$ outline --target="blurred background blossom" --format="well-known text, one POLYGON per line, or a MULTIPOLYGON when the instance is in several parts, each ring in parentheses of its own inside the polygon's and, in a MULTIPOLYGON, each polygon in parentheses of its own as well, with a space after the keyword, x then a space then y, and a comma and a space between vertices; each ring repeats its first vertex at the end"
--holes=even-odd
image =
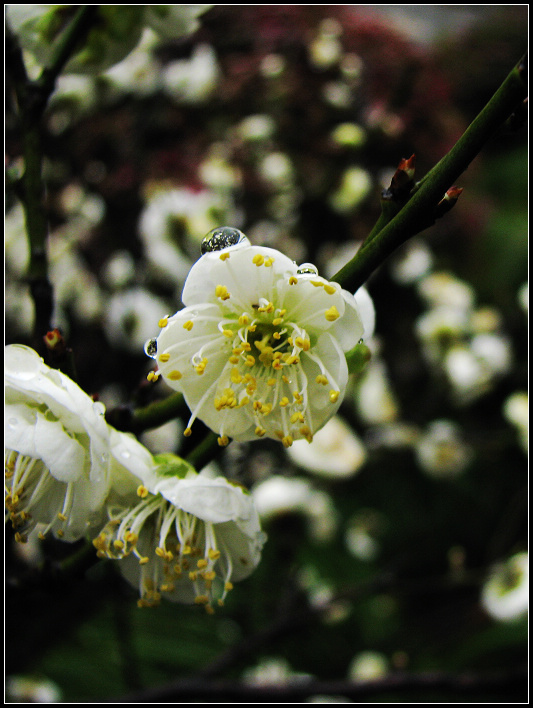
MULTIPOLYGON (((389 670, 505 672, 526 665, 526 603, 528 396, 527 139, 524 130, 502 130, 461 177, 462 196, 451 213, 394 253, 366 284, 377 311, 370 363, 352 379, 340 412, 313 441, 286 450, 273 441, 232 444, 216 458, 221 474, 252 489, 269 535, 258 571, 231 592, 223 613, 210 618, 174 605, 138 613, 134 593, 100 565, 58 593, 52 581, 39 588, 24 579, 32 566, 8 543, 8 694, 15 700, 99 701, 192 675, 276 621, 289 627, 296 609, 310 608, 309 622, 261 644, 220 674, 262 683, 303 677, 361 680, 386 676, 389 670), (27 609, 46 606, 46 617, 27 609)), ((79 384, 111 409, 143 405, 170 394, 164 383, 148 386, 144 342, 156 333, 158 319, 179 309, 183 284, 207 231, 226 223, 243 230, 254 245, 278 248, 299 263, 310 262, 329 278, 354 255, 380 214, 379 197, 401 159, 416 153, 417 180, 447 152, 527 48, 527 6, 219 6, 190 17, 196 31, 174 38, 154 16, 135 29, 132 51, 102 73, 61 75, 46 113, 43 133, 50 268, 56 303, 54 316, 74 353, 79 384)), ((28 259, 23 217, 16 190, 7 189, 5 231, 5 342, 30 343, 34 308, 25 278, 28 259)), ((184 438, 181 419, 142 434, 151 451, 191 452, 203 437, 184 438)), ((21 147, 9 94, 6 107, 6 168, 20 175, 21 147)), ((56 563, 76 549, 48 543, 43 550, 56 563)), ((431 692, 427 701, 448 701, 447 693, 431 692)), ((505 700, 522 698, 519 686, 505 700)), ((480 688, 479 702, 493 698, 480 688)))

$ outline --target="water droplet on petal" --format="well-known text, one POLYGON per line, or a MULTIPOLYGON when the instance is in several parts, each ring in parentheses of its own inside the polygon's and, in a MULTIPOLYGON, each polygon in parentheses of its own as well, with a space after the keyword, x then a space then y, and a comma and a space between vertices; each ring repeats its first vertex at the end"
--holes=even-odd
POLYGON ((157 354, 157 340, 153 338, 148 340, 147 341, 144 346, 144 350, 147 356, 151 358, 155 358, 157 354))
POLYGON ((106 410, 106 409, 104 404, 100 402, 94 402, 93 404, 93 408, 96 414, 100 415, 104 415, 106 410))
POLYGON ((206 235, 201 244, 201 253, 204 254, 210 252, 222 250, 229 247, 239 245, 246 244, 250 245, 250 242, 243 232, 236 228, 224 226, 215 228, 206 235))
POLYGON ((298 267, 297 272, 298 275, 314 275, 314 276, 318 275, 318 268, 314 264, 310 263, 304 263, 298 267))
POLYGON ((131 457, 131 453, 127 450, 123 450, 119 453, 122 458, 127 460, 128 459, 131 457))

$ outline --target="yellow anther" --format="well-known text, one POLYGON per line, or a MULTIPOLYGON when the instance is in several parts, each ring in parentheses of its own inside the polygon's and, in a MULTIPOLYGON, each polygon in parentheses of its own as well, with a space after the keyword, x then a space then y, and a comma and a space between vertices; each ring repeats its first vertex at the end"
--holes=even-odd
POLYGON ((307 442, 311 442, 313 438, 313 435, 310 429, 307 425, 304 425, 299 428, 299 433, 309 441, 307 442))
POLYGON ((303 398, 301 394, 297 391, 295 391, 294 393, 293 391, 293 396, 296 402, 300 404, 303 403, 303 398))
POLYGON ((200 570, 204 569, 208 567, 208 561, 204 558, 202 558, 197 561, 197 568, 200 570))
POLYGON ((256 362, 255 358, 251 355, 248 355, 246 358, 245 362, 246 366, 252 367, 254 366, 256 362))
MULTIPOLYGON (((64 536, 64 532, 63 529, 58 529, 57 532, 57 534, 60 538, 64 536)), ((23 537, 23 540, 20 542, 25 542, 27 541, 27 537, 25 537, 22 533, 21 537, 23 537)))
POLYGON ((183 435, 187 437, 191 436, 192 432, 192 429, 189 427, 188 427, 184 430, 183 435))
POLYGON ((198 578, 198 571, 194 570, 195 571, 190 571, 188 574, 189 580, 193 581, 193 582, 197 580, 198 578))
POLYGON ((127 531, 124 537, 126 542, 131 544, 135 544, 136 543, 138 539, 138 535, 134 533, 131 531, 127 531))
POLYGON ((272 408, 272 404, 263 404, 261 408, 261 412, 263 415, 267 415, 271 412, 272 408))
POLYGON ((163 363, 165 363, 169 361, 170 357, 170 353, 166 352, 164 353, 162 353, 159 357, 159 361, 163 363))
POLYGON ((274 378, 269 378, 266 383, 267 383, 268 386, 274 386, 276 383, 276 379, 274 378))
POLYGON ((328 321, 332 322, 339 318, 340 316, 339 312, 335 306, 330 307, 325 313, 325 317, 328 321))
POLYGON ((123 550, 125 546, 124 545, 124 544, 121 540, 117 539, 113 541, 113 547, 118 550, 123 550))
POLYGON ((223 331, 222 329, 222 334, 226 337, 230 338, 234 335, 233 331, 228 329, 224 329, 223 331))
POLYGON ((276 332, 273 333, 273 338, 277 340, 281 339, 281 333, 276 331, 276 332))
POLYGON ((286 449, 293 445, 293 440, 292 436, 288 435, 282 438, 282 443, 286 449))
POLYGON ((281 317, 277 317, 272 320, 272 324, 275 326, 279 326, 283 321, 283 318, 281 317))
POLYGON ((232 590, 233 589, 233 585, 230 581, 226 581, 224 585, 224 590, 227 591, 227 592, 232 590))
POLYGON ((266 260, 265 258, 265 264, 264 262, 265 267, 271 267, 274 262, 274 258, 270 257, 269 256, 266 260))
POLYGON ((158 323, 159 328, 163 328, 167 326, 168 322, 168 318, 164 317, 166 318, 161 318, 158 323))
POLYGON ((227 251, 222 253, 219 255, 220 260, 224 261, 230 258, 230 253, 227 251))
POLYGON ((328 380, 327 377, 321 374, 317 376, 315 380, 318 384, 326 385, 328 384, 328 380))
POLYGON ((289 279, 289 285, 294 285, 298 283, 298 279, 294 276, 291 276, 289 279))
POLYGON ((67 521, 67 517, 62 513, 58 513, 57 516, 59 520, 65 522, 67 521))
POLYGON ((258 267, 262 265, 265 261, 264 257, 260 254, 257 254, 253 257, 252 262, 258 267))
POLYGON ((325 284, 321 281, 309 281, 311 282, 313 286, 318 287, 323 287, 324 285, 325 284))
POLYGON ((220 557, 221 553, 218 549, 209 549, 208 552, 208 557, 212 560, 216 560, 220 557))
POLYGON ((246 326, 250 323, 250 319, 249 316, 245 313, 243 313, 239 318, 239 320, 238 321, 241 326, 246 326))
POLYGON ((137 495, 142 498, 146 498, 148 496, 149 492, 149 491, 144 485, 140 485, 137 489, 137 495))
POLYGON ((329 393, 329 398, 331 403, 336 403, 339 397, 340 393, 339 391, 331 390, 329 393))
POLYGON ((253 409, 257 411, 261 409, 262 405, 261 401, 257 400, 253 402, 253 409))
POLYGON ((206 595, 197 595, 194 600, 195 604, 206 605, 208 605, 209 601, 209 597, 206 595))
POLYGON ((216 577, 216 572, 213 570, 209 570, 211 571, 206 571, 203 573, 203 577, 206 582, 210 584, 216 577))
POLYGON ((329 283, 325 283, 324 285, 324 289, 326 293, 331 295, 337 292, 337 288, 333 285, 329 283))
POLYGON ((225 435, 221 435, 223 436, 218 437, 217 441, 219 446, 224 447, 228 445, 229 443, 229 438, 225 435))
MULTIPOLYGON (((26 535, 22 533, 16 532, 14 537, 16 542, 19 543, 26 543, 28 539, 26 535)), ((60 533, 61 530, 58 530, 57 533, 60 536, 64 534, 62 532, 60 533)))
POLYGON ((231 379, 232 383, 237 384, 241 383, 243 379, 243 377, 240 373, 238 369, 239 368, 234 367, 231 372, 231 379))
POLYGON ((158 380, 160 375, 159 372, 151 371, 147 374, 147 380, 151 382, 154 382, 158 380))
POLYGON ((229 363, 234 364, 238 364, 239 362, 239 357, 235 355, 231 355, 233 356, 229 357, 229 363))
POLYGON ((181 379, 182 378, 182 374, 180 371, 176 370, 172 370, 171 372, 167 374, 167 378, 171 380, 175 380, 176 381, 181 379))
POLYGON ((291 424, 295 424, 297 422, 301 422, 303 423, 305 419, 303 414, 300 412, 296 412, 291 416, 290 420, 291 424))
POLYGON ((259 426, 255 428, 255 434, 259 437, 263 437, 266 433, 266 429, 265 429, 260 426, 259 426))
POLYGON ((194 324, 190 319, 183 324, 183 328, 189 331, 192 330, 194 324))
POLYGON ((221 285, 217 285, 215 289, 215 295, 222 300, 226 300, 230 298, 230 294, 227 290, 226 286, 221 285))
POLYGON ((246 341, 247 342, 242 342, 241 346, 241 350, 244 351, 248 352, 251 351, 251 345, 250 343, 246 341))
POLYGON ((289 399, 285 396, 280 400, 279 405, 282 407, 289 405, 289 399))

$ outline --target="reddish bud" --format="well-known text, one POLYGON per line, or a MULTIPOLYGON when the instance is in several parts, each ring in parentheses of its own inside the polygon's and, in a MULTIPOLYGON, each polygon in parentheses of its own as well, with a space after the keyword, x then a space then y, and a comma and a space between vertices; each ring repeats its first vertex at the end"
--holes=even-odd
POLYGON ((63 354, 66 348, 66 344, 64 339, 60 331, 57 328, 47 332, 47 333, 43 338, 45 345, 49 351, 53 352, 56 354, 63 354))

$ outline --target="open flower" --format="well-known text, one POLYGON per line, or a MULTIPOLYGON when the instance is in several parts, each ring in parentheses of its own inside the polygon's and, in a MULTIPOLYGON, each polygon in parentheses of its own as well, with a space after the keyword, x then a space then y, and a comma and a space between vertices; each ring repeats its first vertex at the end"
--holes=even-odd
POLYGON ((110 495, 109 512, 110 520, 93 542, 100 557, 120 559, 120 569, 124 576, 140 593, 139 606, 156 606, 163 596, 171 601, 204 605, 210 613, 214 603, 221 605, 233 584, 251 574, 259 562, 265 535, 261 532, 259 520, 252 498, 245 490, 222 477, 212 478, 203 473, 199 474, 183 460, 171 455, 154 458, 130 435, 118 434, 113 439, 113 457, 115 461, 115 495, 110 495), (132 499, 132 485, 136 488, 132 499))
POLYGON ((316 268, 309 264, 298 267, 292 260, 272 248, 252 246, 244 236, 238 244, 205 253, 191 270, 184 287, 182 298, 185 308, 159 322, 161 331, 150 350, 155 357, 164 380, 173 388, 182 392, 192 412, 186 433, 196 417, 219 434, 219 444, 227 444, 229 437, 243 442, 265 436, 281 440, 287 448, 297 439, 312 440, 313 436, 338 410, 347 384, 348 372, 345 353, 356 345, 366 330, 355 298, 337 284, 318 276, 316 268))
POLYGON ((66 541, 77 541, 102 519, 103 502, 109 488, 109 427, 104 419, 104 406, 94 401, 63 373, 48 367, 34 350, 22 345, 10 345, 5 348, 5 491, 5 503, 7 516, 16 530, 17 541, 25 541, 29 532, 39 524, 43 525, 41 535, 50 531, 56 536, 66 541))

